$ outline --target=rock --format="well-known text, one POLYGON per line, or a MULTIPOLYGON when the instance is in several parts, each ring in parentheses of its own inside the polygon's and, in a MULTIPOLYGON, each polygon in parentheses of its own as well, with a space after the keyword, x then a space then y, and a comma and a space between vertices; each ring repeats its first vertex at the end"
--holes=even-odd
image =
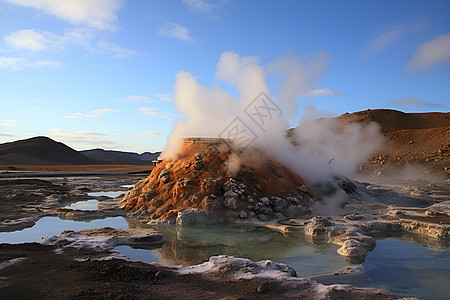
POLYGON ((268 197, 264 197, 260 199, 260 203, 265 204, 263 205, 268 206, 270 205, 270 201, 268 197))
POLYGON ((203 162, 200 160, 196 161, 194 164, 194 168, 197 170, 199 170, 203 168, 204 166, 203 162))
POLYGON ((292 206, 287 207, 284 212, 287 217, 297 217, 301 216, 306 215, 309 213, 309 209, 306 207, 302 205, 290 205, 292 206))
POLYGON ((353 258, 361 259, 366 257, 367 253, 362 243, 358 241, 353 239, 350 239, 345 241, 342 247, 337 250, 338 253, 342 256, 353 258))
POLYGON ((346 215, 345 214, 344 219, 349 220, 359 220, 363 219, 363 216, 361 216, 353 213, 351 214, 346 215))
POLYGON ((163 170, 162 170, 159 176, 161 178, 170 174, 170 171, 166 169, 165 169, 163 170))
POLYGON ((273 202, 273 210, 276 212, 282 212, 284 208, 288 206, 288 204, 284 199, 277 197, 273 197, 274 201, 273 202))
POLYGON ((169 176, 165 176, 161 177, 161 182, 164 183, 164 184, 169 182, 170 180, 169 176))
POLYGON ((202 201, 202 206, 204 210, 214 210, 222 207, 222 204, 219 198, 214 195, 208 195, 210 196, 205 196, 202 201))
POLYGON ((335 224, 326 218, 321 216, 317 216, 319 217, 313 217, 311 220, 311 224, 314 225, 320 225, 326 227, 332 226, 335 224))
POLYGON ((241 219, 245 219, 249 216, 248 215, 245 211, 241 211, 239 214, 239 216, 241 219))
POLYGON ((201 225, 217 223, 214 220, 213 215, 208 211, 203 211, 196 209, 187 209, 189 210, 184 210, 179 212, 177 217, 176 220, 176 224, 179 225, 183 226, 190 225, 201 225))
POLYGON ((231 198, 227 197, 229 198, 225 198, 224 205, 227 208, 232 209, 236 209, 238 205, 238 203, 236 199, 235 198, 231 198))
POLYGON ((436 217, 440 216, 444 217, 448 217, 449 215, 445 213, 436 211, 427 210, 425 213, 427 216, 432 217, 436 217))

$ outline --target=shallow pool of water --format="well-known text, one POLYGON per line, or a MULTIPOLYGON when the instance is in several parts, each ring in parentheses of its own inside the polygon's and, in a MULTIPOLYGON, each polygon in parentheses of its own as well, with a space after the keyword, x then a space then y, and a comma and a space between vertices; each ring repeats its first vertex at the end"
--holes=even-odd
POLYGON ((99 197, 104 196, 114 198, 121 195, 126 193, 128 191, 108 191, 106 192, 96 192, 88 193, 88 196, 93 197, 99 197))
POLYGON ((128 224, 123 217, 117 217, 87 221, 85 222, 81 221, 63 220, 57 217, 44 217, 39 220, 36 223, 33 227, 24 229, 19 231, 7 232, 0 232, 0 243, 13 243, 36 242, 40 242, 44 238, 60 234, 65 230, 72 230, 76 231, 88 229, 92 229, 106 227, 108 226, 116 228, 128 228, 128 224))
MULTIPOLYGON (((168 241, 160 248, 155 250, 135 249, 128 246, 119 246, 114 249, 133 260, 147 262, 155 262, 168 265, 192 265, 206 262, 212 255, 226 255, 247 258, 257 261, 268 259, 288 264, 295 268, 299 277, 308 277, 333 273, 350 266, 356 267, 337 254, 338 247, 324 242, 311 243, 302 237, 288 237, 263 227, 227 225, 223 226, 193 227, 166 226, 158 228, 168 241)), ((349 284, 364 287, 374 287, 386 289, 401 297, 418 297, 422 299, 447 299, 450 294, 450 252, 448 244, 430 241, 418 236, 402 234, 394 237, 374 236, 377 241, 376 247, 361 265, 362 273, 349 284)), ((7 243, 40 242, 42 238, 60 234, 64 230, 79 230, 106 227, 125 228, 138 226, 133 221, 120 217, 102 219, 85 222, 62 220, 56 217, 45 217, 36 222, 35 226, 20 231, 0 233, 0 242, 7 243)), ((349 283, 336 281, 335 283, 349 283)))
POLYGON ((104 196, 114 198, 123 194, 127 193, 127 191, 102 191, 100 192, 92 192, 88 193, 88 196, 104 196))
POLYGON ((71 204, 71 205, 64 207, 68 209, 79 210, 88 211, 93 210, 97 210, 98 208, 99 201, 97 200, 92 199, 92 200, 83 201, 79 201, 71 204))
POLYGON ((414 296, 423 299, 450 299, 450 250, 446 249, 430 248, 421 245, 391 238, 381 240, 377 240, 377 245, 375 249, 367 255, 366 261, 362 264, 369 281, 365 281, 353 284, 357 286, 366 287, 370 286, 385 289, 391 291, 400 297, 410 297, 414 296))

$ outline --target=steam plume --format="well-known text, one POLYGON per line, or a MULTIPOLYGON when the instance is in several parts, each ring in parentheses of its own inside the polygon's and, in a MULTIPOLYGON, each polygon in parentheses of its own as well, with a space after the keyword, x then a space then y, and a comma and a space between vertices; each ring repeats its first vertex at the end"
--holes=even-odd
MULTIPOLYGON (((359 164, 382 145, 383 141, 378 132, 378 127, 372 124, 367 125, 353 124, 342 127, 335 119, 319 119, 319 113, 313 108, 307 108, 303 117, 294 131, 291 140, 286 137, 289 126, 288 118, 295 116, 298 112, 297 98, 308 94, 320 82, 321 76, 325 72, 329 56, 325 51, 303 57, 285 55, 266 65, 265 70, 257 57, 241 57, 232 51, 222 52, 216 67, 216 78, 218 82, 231 86, 237 93, 237 98, 218 85, 210 86, 200 85, 189 72, 179 71, 176 77, 173 99, 177 110, 187 119, 174 121, 174 128, 161 157, 175 159, 180 150, 183 137, 218 137, 228 125, 238 118, 256 135, 252 144, 287 165, 303 177, 311 182, 323 180, 335 173, 351 176, 359 164), (271 111, 267 110, 264 126, 256 122, 248 112, 249 107, 254 105, 255 98, 262 93, 270 95, 266 77, 273 74, 282 76, 285 80, 280 86, 278 96, 271 98, 276 108, 271 111), (295 139, 296 145, 291 142, 295 139)), ((238 161, 235 156, 229 165, 236 166, 238 161)), ((236 172, 236 167, 232 167, 232 173, 236 172)), ((263 106, 255 106, 257 110, 263 106)))

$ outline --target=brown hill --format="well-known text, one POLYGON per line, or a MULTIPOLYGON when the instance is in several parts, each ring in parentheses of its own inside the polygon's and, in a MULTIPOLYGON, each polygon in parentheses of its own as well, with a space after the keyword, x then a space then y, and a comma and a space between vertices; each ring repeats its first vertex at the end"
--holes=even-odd
POLYGON ((356 122, 360 123, 375 122, 379 124, 381 132, 389 139, 389 146, 384 150, 371 157, 367 163, 362 166, 362 170, 381 172, 380 174, 409 165, 414 165, 421 168, 427 173, 441 173, 450 171, 450 113, 439 113, 435 112, 425 113, 406 113, 394 110, 380 109, 375 110, 368 110, 339 116, 338 119, 348 123, 356 122))
POLYGON ((185 141, 181 155, 174 161, 164 160, 155 168, 147 178, 139 182, 124 198, 122 202, 123 208, 134 211, 134 215, 155 220, 166 220, 176 218, 181 210, 196 209, 213 213, 215 221, 222 220, 256 218, 262 220, 285 217, 296 217, 310 213, 311 197, 316 197, 304 183, 302 178, 286 167, 274 161, 256 150, 252 150, 239 156, 240 164, 239 172, 230 176, 230 165, 236 156, 222 139, 190 139, 185 141))
POLYGON ((40 136, 18 141, 0 144, 0 165, 83 165, 96 164, 96 162, 81 154, 75 150, 62 143, 53 140, 47 137, 40 136))
POLYGON ((339 116, 338 119, 348 122, 375 122, 379 124, 380 128, 383 133, 390 133, 402 130, 419 130, 433 128, 450 127, 450 113, 440 113, 436 112, 422 113, 405 113, 400 111, 385 109, 378 109, 372 110, 367 110, 339 116))

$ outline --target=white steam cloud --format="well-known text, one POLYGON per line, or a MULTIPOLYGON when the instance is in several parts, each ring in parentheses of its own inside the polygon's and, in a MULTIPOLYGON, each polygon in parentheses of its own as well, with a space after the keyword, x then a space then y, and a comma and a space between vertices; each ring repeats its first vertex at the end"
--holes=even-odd
MULTIPOLYGON (((176 76, 173 99, 179 113, 186 116, 186 120, 175 119, 174 128, 161 157, 175 160, 181 148, 183 137, 225 137, 221 134, 238 119, 241 124, 245 124, 246 132, 253 134, 251 147, 256 147, 280 162, 285 164, 307 180, 311 182, 328 179, 333 174, 352 176, 358 165, 384 144, 377 126, 354 124, 343 126, 335 119, 319 119, 320 115, 313 109, 307 109, 303 118, 290 138, 286 137, 289 126, 288 118, 296 116, 299 110, 296 100, 300 97, 308 95, 319 82, 327 66, 329 55, 325 52, 304 56, 285 55, 266 65, 265 70, 257 57, 241 57, 235 52, 223 52, 216 66, 216 80, 233 88, 238 96, 234 96, 218 84, 211 87, 199 84, 190 73, 180 71, 176 76), (277 98, 256 101, 260 95, 271 95, 265 78, 269 75, 282 76, 285 80, 280 86, 277 98)), ((228 164, 230 173, 235 173, 240 161, 234 157, 228 164)))

